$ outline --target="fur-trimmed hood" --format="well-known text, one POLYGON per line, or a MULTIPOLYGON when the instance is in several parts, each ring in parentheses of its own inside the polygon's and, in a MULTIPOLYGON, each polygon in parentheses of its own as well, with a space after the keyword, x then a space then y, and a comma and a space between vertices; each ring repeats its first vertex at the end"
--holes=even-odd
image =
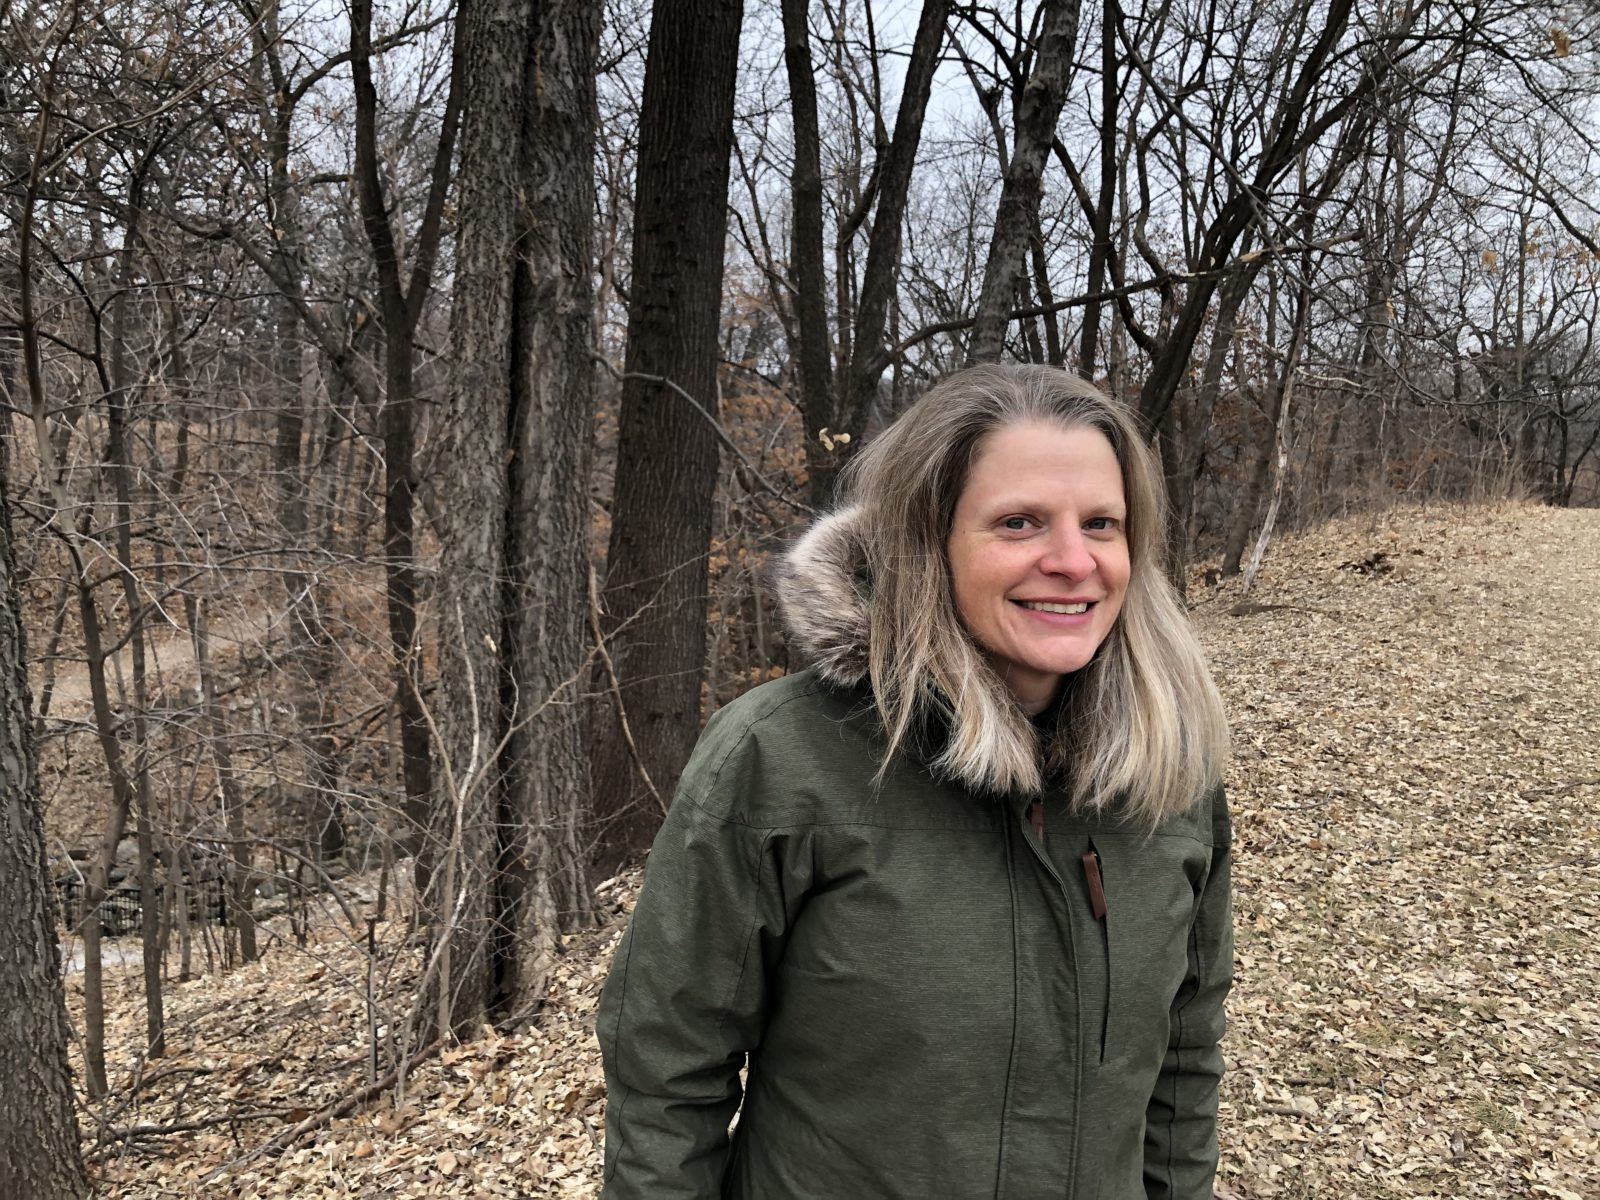
POLYGON ((822 517, 778 560, 774 573, 775 592, 790 647, 827 681, 842 688, 854 688, 866 682, 869 674, 870 595, 872 585, 859 507, 848 507, 822 517))
MULTIPOLYGON (((853 505, 822 517, 781 557, 774 571, 773 586, 792 651, 831 685, 851 690, 869 684, 872 580, 864 514, 853 505)), ((1003 794, 1040 792, 1047 774, 1046 740, 969 638, 960 644, 946 688, 932 688, 920 697, 921 707, 916 725, 934 770, 978 791, 1003 794)))

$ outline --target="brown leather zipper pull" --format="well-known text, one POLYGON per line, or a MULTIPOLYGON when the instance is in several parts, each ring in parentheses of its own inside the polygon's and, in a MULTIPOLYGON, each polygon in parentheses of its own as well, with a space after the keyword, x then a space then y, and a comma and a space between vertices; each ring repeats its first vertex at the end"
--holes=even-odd
POLYGON ((1029 809, 1029 819, 1036 837, 1042 842, 1044 835, 1044 809, 1041 801, 1033 801, 1029 809))
POLYGON ((1090 896, 1093 915, 1096 920, 1104 919, 1107 913, 1107 904, 1102 881, 1099 856, 1095 851, 1091 850, 1081 857, 1090 896))

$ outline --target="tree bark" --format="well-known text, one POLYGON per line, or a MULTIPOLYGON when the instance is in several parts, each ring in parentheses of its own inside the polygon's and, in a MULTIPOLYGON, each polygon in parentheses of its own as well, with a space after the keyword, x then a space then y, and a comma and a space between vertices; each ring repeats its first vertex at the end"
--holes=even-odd
POLYGON ((478 1030, 485 1017, 536 1006, 562 932, 584 921, 592 909, 579 834, 588 808, 589 776, 575 691, 585 676, 588 478, 593 368, 591 345, 595 111, 594 77, 600 10, 583 0, 497 1, 471 8, 460 35, 469 45, 460 183, 461 211, 452 335, 451 413, 443 462, 449 531, 441 550, 441 782, 446 802, 434 834, 445 868, 429 908, 438 960, 437 1024, 461 1032, 478 1030))
POLYGON ((1170 507, 1168 527, 1168 568, 1172 582, 1182 596, 1185 592, 1190 554, 1196 484, 1221 385, 1224 367, 1235 342, 1239 311, 1266 259, 1258 258, 1235 268, 1222 285, 1212 329, 1212 337, 1199 384, 1170 409, 1162 433, 1163 460, 1167 467, 1167 488, 1170 507))
POLYGON ((0 1061, 6 1068, 0 1071, 0 1195, 41 1200, 80 1200, 90 1194, 79 1152, 73 1093, 67 1059, 68 1029, 37 779, 23 633, 5 474, 0 471, 0 911, 6 915, 0 927, 0 1061))
POLYGON ((884 145, 857 210, 843 220, 835 248, 836 362, 830 373, 828 365, 830 334, 823 304, 821 166, 816 100, 805 3, 784 0, 785 53, 796 142, 791 187, 793 214, 793 281, 795 285, 809 497, 818 509, 831 506, 839 473, 860 444, 883 371, 891 364, 884 342, 890 306, 899 277, 902 228, 911 176, 950 8, 948 0, 924 0, 908 64, 893 135, 884 145), (874 207, 859 297, 852 307, 852 278, 847 247, 870 204, 874 207))
MULTIPOLYGON (((889 309, 899 278, 903 224, 910 183, 935 73, 946 37, 950 5, 947 0, 925 0, 907 65, 893 136, 879 169, 879 182, 852 342, 853 352, 843 370, 838 410, 831 428, 852 437, 843 450, 826 461, 835 476, 861 444, 881 375, 891 362, 883 341, 889 309)), ((831 494, 832 479, 824 480, 831 494)))
POLYGON ((202 701, 211 737, 210 749, 223 802, 225 825, 230 848, 230 865, 227 893, 227 912, 238 934, 241 958, 248 963, 257 957, 253 901, 255 888, 252 842, 249 835, 244 796, 232 760, 227 726, 217 694, 211 657, 208 621, 203 600, 190 606, 189 616, 202 701))
POLYGON ((500 829, 509 836, 501 854, 509 864, 503 926, 514 931, 517 953, 503 955, 510 969, 500 992, 519 1011, 538 1002, 560 944, 558 934, 587 921, 593 912, 583 841, 591 779, 578 695, 587 661, 588 529, 594 383, 591 331, 595 191, 593 170, 597 120, 595 79, 602 11, 587 0, 549 0, 539 7, 522 132, 522 158, 530 203, 522 209, 514 300, 515 342, 511 392, 504 641, 510 672, 502 687, 503 711, 510 733, 500 829))
POLYGON ((1272 535, 1280 506, 1289 463, 1288 454, 1288 433, 1291 403, 1299 361, 1308 337, 1313 300, 1309 272, 1302 272, 1296 303, 1292 341, 1283 361, 1281 382, 1274 404, 1274 468, 1272 474, 1272 492, 1257 540, 1243 571, 1241 595, 1247 595, 1259 570, 1272 535))
POLYGON ((1245 486, 1238 495, 1225 545, 1221 573, 1225 577, 1237 576, 1240 572, 1244 553, 1265 495, 1283 395, 1283 380, 1278 376, 1270 382, 1271 399, 1268 410, 1268 428, 1264 436, 1251 442, 1248 452, 1245 486))
MULTIPOLYGON (((1264 500, 1269 477, 1272 451, 1276 444, 1283 392, 1288 378, 1280 369, 1268 381, 1267 427, 1259 437, 1251 437, 1247 410, 1241 409, 1241 430, 1246 448, 1245 486, 1237 495, 1225 544, 1221 573, 1225 578, 1240 574, 1244 552, 1264 500)), ((1265 319, 1265 346, 1274 347, 1278 344, 1279 290, 1275 274, 1269 277, 1269 290, 1265 319)))
POLYGON ((633 756, 635 749, 661 794, 670 794, 698 733, 706 632, 707 556, 719 459, 719 440, 704 416, 654 377, 676 384, 714 416, 718 413, 719 334, 734 91, 743 0, 661 0, 653 10, 640 123, 631 299, 606 579, 604 628, 620 684, 620 702, 597 712, 593 812, 599 829, 594 863, 603 876, 648 844, 662 816, 633 756))

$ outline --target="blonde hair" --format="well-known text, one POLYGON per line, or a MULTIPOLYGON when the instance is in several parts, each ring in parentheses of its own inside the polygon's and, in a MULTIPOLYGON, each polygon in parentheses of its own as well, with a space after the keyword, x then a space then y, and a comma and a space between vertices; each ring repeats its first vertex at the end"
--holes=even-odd
POLYGON ((1049 775, 1064 779, 1074 808, 1100 811, 1115 805, 1134 823, 1151 828, 1215 789, 1228 754, 1228 731, 1221 700, 1166 568, 1166 499, 1161 470, 1130 409, 1063 369, 1042 366, 994 365, 969 368, 945 378, 861 451, 845 472, 841 488, 859 507, 871 589, 868 670, 888 744, 880 777, 913 730, 930 717, 941 717, 950 732, 934 768, 999 792, 1038 793, 1049 775), (955 604, 946 548, 957 500, 985 436, 1004 426, 1036 421, 1098 430, 1113 446, 1124 479, 1131 578, 1118 619, 1090 662, 1069 679, 1045 757, 1037 730, 964 627, 955 604))

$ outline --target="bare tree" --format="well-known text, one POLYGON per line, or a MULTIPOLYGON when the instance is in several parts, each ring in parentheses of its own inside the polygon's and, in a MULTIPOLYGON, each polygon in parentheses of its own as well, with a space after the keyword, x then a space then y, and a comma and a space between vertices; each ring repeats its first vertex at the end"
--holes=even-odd
POLYGON ((408 809, 421 825, 432 788, 428 733, 422 709, 421 659, 418 644, 414 517, 416 417, 414 379, 416 329, 433 279, 459 117, 460 40, 433 160, 426 205, 415 237, 409 282, 402 283, 403 260, 391 222, 378 167, 376 136, 376 92, 371 78, 372 0, 354 0, 351 10, 351 62, 355 89, 356 178, 363 225, 371 246, 377 274, 385 340, 385 399, 382 429, 385 470, 384 542, 389 626, 396 673, 396 704, 400 717, 402 759, 408 809))
POLYGON ((442 847, 429 905, 438 962, 437 1028, 475 1031, 487 1015, 505 1017, 537 1008, 562 932, 582 922, 591 910, 580 831, 587 808, 589 777, 579 716, 587 640, 587 484, 594 367, 591 342, 597 9, 581 0, 546 0, 542 3, 475 6, 463 33, 468 46, 449 434, 443 489, 450 498, 438 612, 442 682, 440 774, 445 800, 434 832, 442 847))
POLYGON ((1034 19, 1040 27, 1029 72, 1014 101, 1015 136, 995 217, 982 288, 968 350, 969 362, 996 362, 1001 357, 1005 335, 1027 260, 1025 254, 1037 225, 1045 165, 1056 136, 1056 127, 1066 96, 1077 36, 1079 0, 1046 0, 1034 19))
POLYGON ((662 816, 661 796, 669 794, 698 734, 701 678, 705 660, 706 558, 711 529, 711 501, 718 473, 719 441, 710 421, 719 411, 717 375, 730 150, 742 0, 664 0, 653 9, 641 115, 626 361, 604 592, 606 635, 618 682, 612 701, 596 714, 594 813, 600 828, 595 861, 603 876, 647 844, 662 816))

